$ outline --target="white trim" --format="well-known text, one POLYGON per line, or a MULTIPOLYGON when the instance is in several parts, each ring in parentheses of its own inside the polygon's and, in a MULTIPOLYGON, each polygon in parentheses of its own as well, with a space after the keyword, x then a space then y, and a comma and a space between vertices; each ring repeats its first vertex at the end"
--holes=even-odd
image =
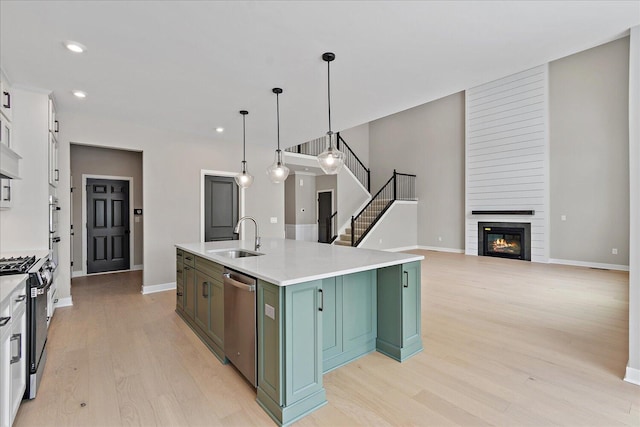
POLYGON ((135 265, 130 269, 133 271, 139 271, 144 269, 143 266, 143 264, 137 264, 139 265, 135 265))
POLYGON ((87 228, 87 211, 86 207, 87 199, 86 189, 87 183, 87 179, 96 179, 117 180, 128 181, 129 183, 129 240, 129 269, 131 269, 133 265, 133 260, 135 251, 134 244, 134 197, 134 181, 133 177, 128 177, 104 175, 82 174, 82 221, 81 225, 82 229, 82 271, 83 275, 87 275, 87 257, 88 245, 87 241, 88 237, 87 228))
POLYGON ((614 270, 625 271, 629 271, 629 266, 627 265, 610 264, 604 263, 589 262, 573 260, 555 259, 549 259, 547 263, 554 264, 565 265, 583 267, 587 267, 592 268, 614 270))
POLYGON ((316 173, 303 171, 298 171, 292 170, 290 174, 291 175, 299 175, 314 176, 318 176, 316 173))
POLYGON ((71 277, 74 278, 86 276, 84 275, 86 274, 79 270, 76 270, 72 271, 71 277))
POLYGON ((369 238, 376 229, 382 222, 384 219, 390 212, 394 205, 406 204, 408 205, 413 204, 417 205, 419 201, 412 201, 394 200, 389 207, 373 226, 367 233, 366 235, 357 246, 358 247, 364 244, 369 238))
POLYGON ((142 286, 141 291, 143 295, 160 292, 176 289, 176 282, 169 282, 171 283, 166 283, 162 284, 142 286))
POLYGON ((58 308, 74 306, 73 305, 72 297, 70 295, 69 297, 59 298, 57 303, 55 303, 55 307, 58 308))
POLYGON ((464 254, 465 250, 464 249, 450 248, 439 247, 429 246, 418 245, 417 249, 441 252, 451 253, 464 254))
POLYGON ((625 378, 624 376, 624 381, 640 386, 640 370, 627 366, 626 369, 625 378))
MULTIPOLYGON (((237 172, 221 171, 202 169, 201 168, 200 175, 200 241, 205 242, 205 227, 204 223, 205 219, 205 176, 218 176, 231 177, 235 178, 238 174, 237 172)), ((238 186, 239 192, 239 219, 245 215, 245 188, 238 186)), ((244 221, 240 228, 244 236, 244 221)))

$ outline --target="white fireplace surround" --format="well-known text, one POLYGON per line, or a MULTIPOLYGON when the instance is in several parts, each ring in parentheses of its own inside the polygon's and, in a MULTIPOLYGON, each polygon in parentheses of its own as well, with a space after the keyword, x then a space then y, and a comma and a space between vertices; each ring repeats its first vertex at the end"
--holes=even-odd
POLYGON ((478 256, 478 222, 531 222, 531 262, 549 262, 549 174, 548 63, 471 89, 466 91, 466 179, 465 254, 478 256), (472 211, 500 211, 531 210, 533 215, 513 215, 508 212, 476 215, 472 211))

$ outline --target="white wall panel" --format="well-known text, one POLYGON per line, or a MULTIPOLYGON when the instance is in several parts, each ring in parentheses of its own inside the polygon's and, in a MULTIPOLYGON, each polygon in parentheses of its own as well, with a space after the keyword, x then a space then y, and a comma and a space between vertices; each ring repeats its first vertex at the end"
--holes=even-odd
POLYGON ((547 64, 470 89, 466 91, 466 222, 466 254, 478 255, 478 222, 531 222, 531 249, 532 261, 547 262, 548 258, 549 149, 548 126, 548 67, 547 64), (534 210, 535 214, 531 216, 485 215, 471 215, 473 210, 534 210))

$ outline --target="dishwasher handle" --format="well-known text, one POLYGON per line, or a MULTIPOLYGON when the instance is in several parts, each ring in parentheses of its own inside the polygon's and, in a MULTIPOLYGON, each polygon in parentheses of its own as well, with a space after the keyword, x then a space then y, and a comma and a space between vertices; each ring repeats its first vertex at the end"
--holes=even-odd
POLYGON ((224 273, 223 275, 224 279, 224 283, 227 284, 227 283, 235 287, 248 292, 255 292, 255 285, 253 284, 246 284, 236 280, 232 278, 230 273, 224 273))

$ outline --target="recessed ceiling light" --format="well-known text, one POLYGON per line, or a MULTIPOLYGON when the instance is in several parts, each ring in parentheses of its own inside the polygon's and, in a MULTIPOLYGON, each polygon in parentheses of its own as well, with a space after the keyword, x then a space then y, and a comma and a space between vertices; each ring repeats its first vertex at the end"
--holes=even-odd
POLYGON ((85 46, 79 43, 72 41, 65 41, 64 44, 67 49, 75 53, 82 53, 86 50, 85 46))
POLYGON ((214 130, 216 130, 216 132, 220 133, 224 132, 224 128, 222 127, 218 127, 214 130))
POLYGON ((74 90, 73 92, 72 90, 73 95, 79 98, 83 99, 87 97, 87 93, 83 91, 78 90, 74 90))

